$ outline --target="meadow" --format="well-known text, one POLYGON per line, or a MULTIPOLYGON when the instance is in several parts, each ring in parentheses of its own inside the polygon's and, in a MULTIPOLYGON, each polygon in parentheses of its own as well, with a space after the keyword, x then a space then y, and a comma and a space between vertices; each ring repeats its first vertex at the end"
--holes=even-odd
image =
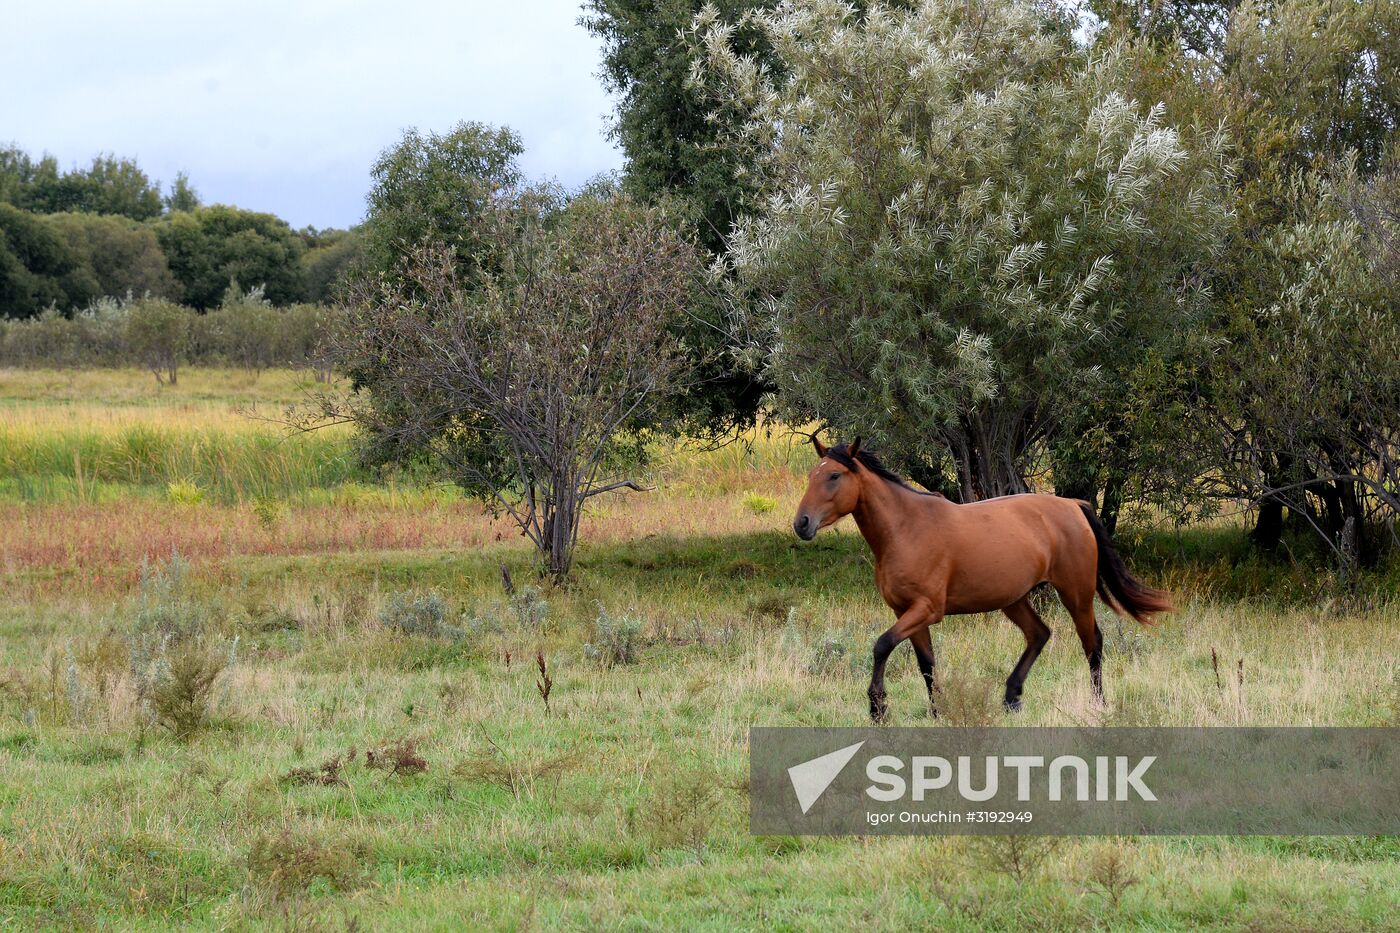
MULTIPOLYGON (((1400 908, 1400 842, 1393 838, 758 838, 747 833, 747 729, 752 725, 863 725, 870 642, 887 624, 864 544, 850 526, 803 545, 787 529, 810 456, 804 439, 774 429, 717 451, 682 445, 661 449, 647 479, 655 489, 598 500, 586 518, 574 582, 560 589, 539 584, 519 535, 481 506, 416 476, 373 478, 356 465, 346 429, 290 436, 270 420, 309 386, 303 373, 192 369, 163 389, 144 371, 0 372, 0 925, 17 928, 572 929, 1324 930, 1396 929, 1400 908)), ((935 634, 943 725, 1400 725, 1400 567, 1344 582, 1316 562, 1254 556, 1236 523, 1182 531, 1139 524, 1121 534, 1132 565, 1177 593, 1181 611, 1149 629, 1105 619, 1107 708, 1092 705, 1083 657, 1062 610, 1045 610, 1055 636, 1030 677, 1021 715, 1002 713, 1000 685, 1020 650, 1021 634, 998 615, 947 619, 935 634)), ((911 653, 901 648, 890 664, 890 704, 894 725, 931 725, 911 653)))

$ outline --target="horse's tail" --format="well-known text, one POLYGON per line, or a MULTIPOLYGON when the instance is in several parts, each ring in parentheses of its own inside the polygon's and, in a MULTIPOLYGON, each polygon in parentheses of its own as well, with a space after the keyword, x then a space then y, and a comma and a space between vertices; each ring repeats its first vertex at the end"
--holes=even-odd
POLYGON ((1117 551, 1112 547, 1108 534, 1091 505, 1081 502, 1080 507, 1088 522, 1096 541, 1098 562, 1097 575, 1097 592, 1103 601, 1120 614, 1130 616, 1143 624, 1151 623, 1157 614, 1172 611, 1173 607, 1167 592, 1149 587, 1130 573, 1117 551))

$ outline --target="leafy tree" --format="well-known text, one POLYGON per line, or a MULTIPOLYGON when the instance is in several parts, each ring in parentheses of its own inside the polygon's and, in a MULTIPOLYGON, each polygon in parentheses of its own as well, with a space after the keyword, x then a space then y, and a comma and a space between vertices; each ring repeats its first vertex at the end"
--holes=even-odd
POLYGON ((702 21, 708 58, 696 75, 726 108, 747 109, 752 118, 727 144, 765 156, 758 162, 765 207, 739 227, 730 247, 734 301, 791 423, 821 419, 841 432, 873 436, 911 473, 936 489, 952 469, 958 495, 970 499, 1025 490, 1047 447, 1083 411, 1118 388, 1100 363, 1106 359, 1175 359, 1198 328, 1205 301, 1193 270, 1215 250, 1229 214, 1218 206, 1222 176, 1217 143, 1189 150, 1156 111, 1125 99, 1126 57, 1122 52, 1089 57, 1073 48, 1067 26, 1016 2, 931 0, 910 11, 874 5, 861 17, 842 3, 813 0, 754 17, 780 66, 768 70, 730 44, 734 30, 710 14, 702 21))
POLYGON ((133 354, 144 362, 160 384, 177 385, 178 370, 191 353, 194 316, 188 308, 164 299, 149 298, 134 302, 127 310, 127 341, 133 354))
POLYGON ((11 144, 0 149, 0 203, 20 204, 28 190, 41 179, 56 179, 58 175, 57 162, 52 156, 46 156, 36 163, 23 149, 11 144))
POLYGON ((265 298, 262 289, 256 288, 244 293, 235 282, 227 289, 219 307, 202 316, 199 329, 205 349, 227 362, 252 370, 257 373, 289 358, 284 344, 285 330, 282 313, 265 298))
POLYGON ((429 244, 453 249, 467 276, 476 274, 481 258, 491 250, 481 239, 481 218, 500 197, 508 197, 522 182, 518 160, 523 150, 519 137, 511 129, 464 121, 445 134, 423 134, 411 128, 396 145, 385 150, 374 164, 366 218, 362 230, 366 273, 394 274, 402 255, 429 244))
POLYGON ((362 377, 360 401, 345 413, 367 428, 369 437, 393 437, 402 448, 420 451, 468 491, 487 499, 509 514, 538 550, 546 570, 557 580, 569 574, 584 503, 592 497, 622 487, 637 488, 624 472, 641 451, 641 432, 658 422, 667 398, 676 392, 687 363, 672 332, 700 268, 697 254, 655 213, 625 198, 585 195, 556 210, 552 200, 524 193, 494 201, 465 241, 492 243, 492 272, 473 275, 454 252, 428 247, 406 255, 395 276, 359 280, 341 362, 362 377))
POLYGON ((51 305, 64 309, 91 299, 95 295, 96 284, 73 249, 42 219, 5 203, 0 203, 0 315, 22 318, 35 316, 51 305))
MULTIPOLYGON (((744 213, 753 194, 752 180, 738 151, 718 144, 727 123, 742 114, 716 109, 713 101, 688 82, 698 52, 690 26, 705 5, 701 0, 588 0, 581 23, 604 43, 603 80, 619 100, 612 135, 628 158, 622 188, 642 200, 662 200, 677 224, 711 254, 721 254, 734 221, 744 213)), ((752 423, 769 387, 751 367, 740 366, 726 352, 729 334, 723 307, 706 294, 697 292, 681 325, 685 341, 699 367, 697 380, 678 407, 676 415, 692 433, 720 434, 752 423)), ((771 8, 775 0, 720 0, 716 10, 726 18, 740 19, 751 10, 771 8)), ((744 51, 769 60, 762 32, 740 28, 732 38, 744 51)))
POLYGON ((150 227, 119 216, 68 213, 48 216, 45 220, 64 241, 91 274, 95 296, 151 295, 162 298, 179 298, 180 287, 169 270, 157 239, 150 227))
POLYGON ((197 192, 190 182, 187 173, 182 171, 177 174, 168 194, 163 201, 168 212, 184 211, 192 211, 200 207, 202 203, 197 192))
POLYGON ((301 262, 305 247, 301 239, 284 221, 272 214, 247 211, 222 204, 169 214, 153 226, 172 273, 182 287, 185 301, 200 310, 217 306, 231 282, 236 281, 250 287, 261 287, 269 302, 284 304, 300 300, 304 292, 301 262))
POLYGON ((1276 225, 1252 253, 1255 263, 1227 322, 1230 351, 1226 365, 1212 369, 1211 406, 1206 409, 1210 459, 1202 468, 1203 481, 1214 495, 1277 506, 1263 511, 1254 538, 1266 547, 1277 542, 1283 507, 1333 548, 1347 566, 1376 554, 1365 532, 1373 519, 1400 514, 1400 327, 1400 290, 1383 272, 1384 254, 1371 248, 1357 219, 1343 212, 1334 193, 1312 191, 1298 196, 1311 202, 1292 223, 1276 225))
POLYGON ((1088 10, 1102 23, 1119 32, 1126 32, 1144 38, 1158 46, 1177 46, 1191 57, 1205 61, 1218 69, 1224 69, 1224 48, 1233 15, 1241 0, 1158 0, 1150 4, 1132 0, 1089 0, 1088 10))
POLYGON ((325 303, 333 300, 337 289, 343 282, 360 259, 363 251, 363 239, 357 230, 331 230, 317 232, 306 237, 308 248, 302 259, 307 301, 325 303))
POLYGON ((147 220, 162 213, 163 203, 158 184, 152 182, 133 160, 101 155, 94 158, 88 169, 75 169, 61 174, 47 169, 38 172, 22 192, 17 202, 19 206, 36 213, 81 212, 99 214, 118 214, 137 220, 147 220))
MULTIPOLYGON (((1219 326, 1231 336, 1218 364, 1225 371, 1251 372, 1264 348, 1287 341, 1300 352, 1310 344, 1319 353, 1345 352, 1344 346, 1323 340, 1330 327, 1318 325, 1320 310, 1304 315, 1296 303, 1279 304, 1281 295, 1305 288, 1315 297, 1341 284, 1306 274, 1313 264, 1308 259, 1344 233, 1334 225, 1335 212, 1320 194, 1336 177, 1350 172, 1361 183, 1376 171, 1400 124, 1400 1, 1373 0, 1336 4, 1315 0, 1286 0, 1266 5, 1252 1, 1241 5, 1226 40, 1223 67, 1211 86, 1241 162, 1235 196, 1241 231, 1232 241, 1216 287, 1226 314, 1219 326), (1293 258, 1280 265, 1279 252, 1285 243, 1293 258), (1302 236, 1299 223, 1312 232, 1302 236)), ((1345 521, 1337 515, 1359 516, 1359 498, 1346 493, 1347 506, 1335 505, 1342 492, 1326 479, 1337 472, 1315 455, 1299 456, 1292 429, 1280 429, 1268 414, 1274 403, 1296 412, 1289 397, 1273 397, 1268 380, 1247 379, 1262 395, 1252 400, 1225 386, 1204 405, 1218 423, 1234 422, 1255 454, 1250 461, 1265 477, 1251 487, 1259 518, 1251 536, 1264 548, 1277 546, 1289 514, 1336 546, 1345 521), (1316 482, 1301 486, 1307 469, 1317 469, 1316 482), (1271 489, 1294 489, 1292 496, 1270 493, 1271 489), (1319 505, 1319 495, 1333 500, 1325 509, 1319 505)), ((1217 435, 1223 446, 1212 450, 1199 471, 1208 481, 1216 465, 1236 454, 1234 440, 1217 435)), ((1358 307, 1355 294, 1346 288, 1336 293, 1337 308, 1358 307)), ((1334 434, 1327 443, 1342 451, 1350 446, 1334 434)), ((1316 443, 1333 430, 1319 427, 1316 443)))
MULTIPOLYGON (((743 178, 736 151, 716 145, 724 126, 716 120, 712 102, 687 82, 696 51, 686 37, 693 20, 707 6, 699 0, 588 0, 581 23, 604 43, 603 80, 620 101, 612 133, 627 157, 626 190, 646 199, 665 192, 681 204, 700 244, 712 253, 722 253, 726 237, 752 191, 743 178)), ((713 8, 723 19, 738 20, 751 10, 773 7, 773 0, 724 0, 713 8)), ((743 31, 734 37, 746 52, 762 55, 767 51, 760 33, 743 31)))
POLYGON ((1247 160, 1266 174, 1269 167, 1285 177, 1293 171, 1321 166, 1325 161, 1354 156, 1362 172, 1374 172, 1400 119, 1400 3, 1395 0, 1357 0, 1341 3, 1330 0, 1248 0, 1240 7, 1227 39, 1226 89, 1236 106, 1235 130, 1247 160))

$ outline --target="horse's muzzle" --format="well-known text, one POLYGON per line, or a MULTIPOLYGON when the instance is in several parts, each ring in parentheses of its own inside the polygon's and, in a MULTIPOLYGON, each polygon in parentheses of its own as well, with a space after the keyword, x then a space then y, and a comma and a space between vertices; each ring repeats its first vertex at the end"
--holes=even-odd
POLYGON ((793 528, 798 537, 805 541, 810 541, 815 537, 819 527, 819 523, 811 519, 806 513, 798 515, 793 524, 793 528))

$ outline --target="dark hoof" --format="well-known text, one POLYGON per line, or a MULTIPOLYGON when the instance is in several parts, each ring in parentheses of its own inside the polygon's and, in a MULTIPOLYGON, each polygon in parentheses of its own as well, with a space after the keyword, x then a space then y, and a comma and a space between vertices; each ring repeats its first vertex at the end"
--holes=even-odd
POLYGON ((1016 713, 1020 712, 1022 708, 1022 704, 1020 699, 1007 698, 1004 702, 1004 708, 1007 713, 1016 713))
POLYGON ((888 720, 888 707, 884 693, 878 695, 871 695, 870 700, 870 715, 871 719, 874 724, 882 724, 888 720))

